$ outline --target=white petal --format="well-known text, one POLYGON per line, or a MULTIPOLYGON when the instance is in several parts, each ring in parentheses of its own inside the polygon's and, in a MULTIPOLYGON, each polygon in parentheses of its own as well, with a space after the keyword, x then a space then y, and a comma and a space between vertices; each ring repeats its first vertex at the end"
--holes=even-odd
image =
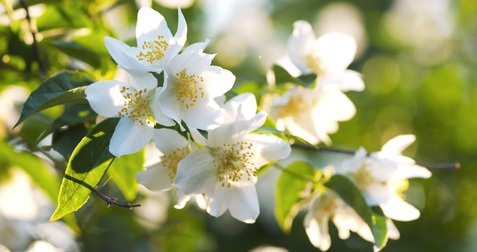
POLYGON ((184 137, 174 130, 163 128, 165 129, 155 129, 153 135, 152 139, 154 143, 159 150, 166 155, 179 148, 183 148, 187 146, 188 146, 188 141, 184 137))
POLYGON ((136 56, 140 53, 139 48, 131 47, 120 41, 110 37, 106 36, 104 39, 105 44, 111 56, 114 60, 119 66, 121 68, 128 70, 134 70, 141 71, 139 70, 147 71, 151 71, 145 65, 136 60, 136 56))
POLYGON ((224 118, 223 115, 223 111, 218 105, 215 101, 211 100, 207 103, 202 103, 198 100, 195 106, 188 108, 183 108, 181 113, 182 119, 190 127, 199 129, 208 130, 216 128, 223 123, 224 118))
POLYGON ((254 95, 250 93, 244 93, 234 97, 227 102, 224 107, 226 111, 226 119, 225 123, 230 122, 235 122, 239 117, 239 113, 243 119, 248 120, 252 118, 256 115, 257 107, 256 100, 254 95))
POLYGON ((137 152, 146 146, 146 144, 152 139, 153 131, 153 127, 143 126, 138 123, 132 121, 131 119, 122 117, 119 121, 118 125, 117 125, 110 142, 109 151, 115 156, 119 158, 120 156, 137 152))
POLYGON ((255 186, 255 185, 251 183, 244 186, 236 187, 238 186, 233 186, 229 188, 224 188, 224 190, 228 190, 230 199, 229 206, 229 210, 232 216, 237 219, 245 223, 254 223, 260 212, 258 199, 255 186))
POLYGON ((287 46, 287 52, 292 62, 303 74, 307 74, 312 72, 308 67, 305 58, 311 53, 315 39, 315 35, 310 24, 308 22, 301 20, 294 22, 293 27, 294 27, 292 36, 288 39, 287 46))
POLYGON ((392 239, 396 240, 400 238, 400 234, 398 230, 391 219, 387 219, 387 223, 386 221, 388 231, 387 234, 387 236, 391 239, 392 239))
POLYGON ((121 82, 115 81, 100 81, 92 84, 86 87, 85 91, 86 97, 91 107, 94 111, 100 115, 107 117, 118 117, 118 112, 123 108, 124 104, 124 99, 120 91, 123 86, 129 87, 129 84, 121 82))
POLYGON ((157 36, 164 36, 164 40, 168 42, 172 36, 172 35, 163 16, 156 11, 148 7, 142 7, 138 13, 138 18, 136 26, 136 36, 139 48, 143 43, 145 41, 152 41, 157 40, 157 36))
POLYGON ((152 98, 151 96, 150 110, 154 119, 157 123, 162 125, 165 126, 174 126, 175 122, 163 112, 162 107, 162 105, 160 101, 160 94, 163 89, 159 87, 155 89, 155 93, 152 98))
MULTIPOLYGON (((227 194, 225 194, 223 190, 214 190, 214 191, 208 194, 207 193, 206 200, 207 204, 206 207, 206 211, 211 215, 215 217, 218 217, 222 215, 228 208, 229 201, 230 199, 227 194)), ((220 184, 215 186, 220 187, 220 184)))
POLYGON ((253 162, 257 167, 261 167, 271 161, 282 159, 288 157, 291 151, 290 145, 281 139, 275 136, 270 135, 254 134, 250 134, 242 139, 247 142, 253 143, 252 150, 254 154, 253 162))
POLYGON ((185 208, 184 207, 189 200, 190 200, 191 196, 189 195, 184 194, 182 191, 178 190, 176 190, 176 196, 178 199, 177 203, 174 206, 174 208, 179 209, 185 208))
POLYGON ((428 178, 432 176, 432 173, 427 169, 418 165, 417 165, 398 164, 398 169, 395 175, 395 178, 398 179, 419 178, 428 178))
POLYGON ((213 190, 214 186, 218 183, 217 170, 213 163, 214 159, 207 148, 202 148, 189 153, 179 164, 174 184, 178 188, 186 194, 196 194, 207 193, 213 190))
POLYGON ((343 33, 333 32, 319 37, 315 42, 313 46, 313 55, 321 60, 320 65, 324 72, 341 72, 345 70, 351 63, 354 59, 356 53, 357 47, 356 40, 351 36, 343 33))
POLYGON ((157 164, 147 167, 146 166, 147 170, 136 173, 137 181, 148 189, 151 190, 168 190, 172 188, 171 180, 168 175, 169 170, 162 165, 162 163, 157 163, 157 164))
POLYGON ((344 70, 346 71, 335 73, 333 72, 329 73, 325 73, 319 76, 318 81, 318 87, 329 86, 333 86, 344 92, 352 90, 355 91, 363 91, 365 87, 361 74, 357 72, 350 70, 344 70))
POLYGON ((415 141, 416 137, 411 134, 407 134, 409 135, 400 135, 395 137, 390 140, 385 144, 383 146, 381 151, 389 155, 400 155, 404 149, 405 149, 415 141))
MULTIPOLYGON (((181 49, 183 47, 186 41, 187 37, 187 26, 186 21, 182 13, 180 8, 178 8, 178 26, 176 34, 174 36, 175 39, 177 44, 180 45, 181 49)), ((178 53, 178 52, 179 51, 175 52, 178 53)))
POLYGON ((136 89, 137 90, 141 90, 145 88, 150 91, 150 90, 157 88, 157 79, 151 74, 147 72, 143 71, 127 70, 130 75, 130 85, 136 89))
POLYGON ((320 216, 316 219, 315 213, 310 209, 306 216, 305 215, 304 224, 306 233, 311 243, 316 247, 323 251, 325 251, 329 249, 331 245, 331 240, 328 229, 328 225, 329 217, 327 213, 326 216, 320 216))
POLYGON ((232 74, 232 72, 216 66, 210 66, 207 71, 202 73, 201 76, 204 80, 204 84, 206 88, 207 93, 212 97, 217 97, 221 96, 226 92, 230 90, 233 86, 235 81, 235 75, 232 74))
POLYGON ((386 186, 380 183, 373 183, 367 187, 365 192, 363 192, 365 198, 368 205, 373 206, 380 205, 384 203, 389 201, 391 197, 393 197, 394 193, 386 186))
POLYGON ((418 219, 421 213, 413 206, 400 198, 399 196, 395 195, 389 200, 385 203, 380 205, 385 215, 386 216, 392 219, 400 221, 410 221, 418 219))

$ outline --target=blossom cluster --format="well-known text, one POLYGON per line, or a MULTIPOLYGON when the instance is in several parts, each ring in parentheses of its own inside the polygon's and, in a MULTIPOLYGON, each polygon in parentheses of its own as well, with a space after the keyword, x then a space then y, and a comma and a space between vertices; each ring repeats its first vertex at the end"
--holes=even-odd
MULTIPOLYGON (((311 25, 305 21, 297 21, 286 46, 287 66, 295 69, 296 76, 312 74, 317 76, 310 86, 288 83, 263 96, 261 107, 267 111, 257 111, 257 101, 252 93, 242 93, 226 101, 225 93, 232 89, 236 77, 229 71, 211 63, 215 55, 204 53, 209 41, 190 44, 186 48, 187 24, 179 8, 178 13, 178 26, 176 34, 172 35, 163 16, 150 8, 144 7, 139 10, 136 30, 137 48, 110 37, 105 38, 106 47, 120 68, 129 74, 129 82, 112 80, 95 82, 85 89, 86 98, 94 111, 103 117, 120 117, 110 142, 109 151, 117 157, 138 152, 152 142, 160 152, 159 156, 145 163, 145 170, 137 173, 138 182, 151 190, 166 190, 175 189, 178 200, 175 208, 182 208, 193 196, 201 208, 213 216, 220 216, 228 210, 233 217, 246 223, 253 223, 260 213, 256 187, 258 169, 274 161, 287 158, 291 152, 291 147, 286 138, 257 131, 270 116, 278 129, 315 146, 320 143, 331 144, 329 135, 338 131, 338 122, 352 119, 357 109, 344 92, 365 90, 360 73, 347 69, 354 59, 357 47, 354 38, 342 33, 329 33, 316 38, 311 25), (267 104, 263 98, 267 95, 273 99, 267 104)), ((333 165, 331 175, 344 175, 360 190, 367 204, 381 208, 387 220, 387 238, 398 239, 400 234, 391 220, 408 221, 419 218, 419 211, 404 200, 409 177, 429 178, 431 173, 400 153, 416 139, 413 135, 401 135, 389 141, 380 152, 368 153, 361 147, 353 157, 333 165)), ((340 239, 348 238, 351 230, 372 243, 375 239, 371 228, 353 208, 333 190, 324 189, 321 182, 310 195, 308 209, 304 222, 307 235, 314 246, 322 250, 330 249, 331 241, 328 231, 328 223, 331 219, 338 228, 340 239)))
POLYGON ((176 187, 179 200, 177 207, 182 207, 190 197, 196 195, 203 198, 205 210, 214 216, 220 216, 228 209, 235 218, 248 223, 253 223, 259 214, 258 198, 255 188, 257 170, 269 162, 287 157, 290 152, 290 145, 276 136, 256 134, 251 133, 264 124, 267 114, 263 112, 256 113, 257 109, 255 97, 251 94, 241 94, 223 104, 219 101, 232 87, 236 78, 231 72, 220 67, 211 65, 214 55, 203 53, 208 41, 196 43, 183 48, 186 42, 187 24, 179 8, 178 13, 179 18, 176 35, 172 35, 163 16, 150 8, 144 7, 139 10, 136 29, 137 47, 131 47, 122 42, 110 37, 105 38, 106 47, 119 67, 129 73, 129 82, 111 80, 95 82, 85 89, 86 97, 94 111, 105 117, 121 117, 110 141, 109 152, 118 157, 142 150, 151 140, 163 155, 146 163, 147 170, 137 174, 138 182, 153 190, 167 190, 176 187), (177 124, 187 137, 173 130, 166 128, 177 124), (154 74, 163 74, 164 82, 160 84, 154 74), (201 135, 201 131, 207 133, 207 138, 201 135))

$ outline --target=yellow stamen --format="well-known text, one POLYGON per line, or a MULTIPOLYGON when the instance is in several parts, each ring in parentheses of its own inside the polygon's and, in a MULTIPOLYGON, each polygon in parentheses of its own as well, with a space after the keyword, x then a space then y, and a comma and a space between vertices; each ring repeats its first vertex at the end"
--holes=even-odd
POLYGON ((182 148, 178 148, 172 151, 172 152, 161 157, 161 161, 164 167, 168 169, 168 174, 167 174, 172 185, 173 182, 177 172, 178 164, 189 152, 189 148, 187 146, 182 148))
POLYGON ((197 76, 193 74, 189 75, 184 71, 179 72, 181 73, 176 73, 176 82, 174 88, 174 92, 176 99, 180 102, 187 108, 193 107, 197 102, 198 97, 204 99, 205 95, 203 88, 199 85, 205 80, 201 76, 197 76))
POLYGON ((251 150, 254 144, 242 141, 230 144, 224 144, 220 147, 216 147, 211 149, 212 154, 215 158, 213 162, 214 165, 217 169, 218 173, 218 177, 222 187, 230 187, 232 183, 237 182, 245 178, 250 181, 255 175, 257 169, 252 162, 253 156, 256 154, 251 150))
POLYGON ((118 112, 118 116, 130 118, 132 121, 140 123, 141 125, 148 124, 154 124, 150 110, 150 94, 148 94, 148 90, 145 88, 139 91, 133 88, 123 86, 120 91, 123 96, 124 100, 124 107, 118 112))
POLYGON ((149 41, 144 41, 141 47, 142 51, 136 56, 139 61, 146 61, 151 64, 152 64, 157 61, 159 61, 163 58, 168 47, 168 43, 165 39, 164 41, 164 36, 159 36, 158 35, 157 40, 149 41))

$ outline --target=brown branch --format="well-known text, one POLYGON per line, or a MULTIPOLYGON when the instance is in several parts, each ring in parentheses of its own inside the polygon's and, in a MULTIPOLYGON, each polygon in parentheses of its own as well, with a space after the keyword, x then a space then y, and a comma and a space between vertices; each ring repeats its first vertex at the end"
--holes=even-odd
POLYGON ((20 0, 19 2, 23 9, 24 8, 26 12, 26 18, 28 22, 28 27, 33 39, 32 47, 32 51, 34 60, 38 63, 40 71, 43 71, 44 66, 41 59, 39 51, 38 42, 36 36, 36 31, 33 29, 31 19, 29 12, 28 6, 24 0, 20 0))
POLYGON ((107 207, 109 207, 112 205, 118 207, 126 208, 130 210, 131 210, 136 207, 140 207, 142 205, 140 204, 134 204, 126 202, 127 203, 121 203, 117 201, 119 199, 111 197, 110 197, 101 193, 98 189, 94 188, 94 192, 103 200, 107 203, 107 207))

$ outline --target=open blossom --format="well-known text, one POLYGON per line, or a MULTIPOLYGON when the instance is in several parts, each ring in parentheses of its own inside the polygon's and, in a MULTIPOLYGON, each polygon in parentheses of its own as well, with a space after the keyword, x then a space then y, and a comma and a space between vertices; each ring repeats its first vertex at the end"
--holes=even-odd
POLYGON ((138 182, 151 190, 157 190, 161 191, 173 188, 173 182, 176 175, 178 164, 190 151, 190 144, 186 139, 174 130, 166 129, 155 129, 152 140, 157 148, 161 153, 157 159, 152 159, 145 164, 146 170, 137 173, 138 182))
POLYGON ((426 168, 416 165, 414 160, 408 157, 402 156, 401 152, 408 146, 415 141, 415 135, 401 135, 392 139, 385 144, 380 152, 370 153, 369 157, 364 148, 359 149, 351 160, 344 161, 342 164, 336 167, 336 171, 351 178, 362 191, 369 206, 380 206, 386 216, 392 219, 400 221, 410 221, 419 218, 420 214, 419 210, 404 200, 403 191, 408 188, 408 178, 428 178, 432 175, 426 168))
POLYGON ((314 73, 318 75, 318 87, 323 88, 330 86, 335 87, 343 91, 348 91, 350 90, 361 91, 365 88, 360 74, 347 68, 354 59, 357 47, 355 39, 347 34, 335 32, 328 33, 316 39, 315 35, 310 24, 305 21, 295 21, 292 35, 287 42, 287 54, 294 65, 304 74, 314 73))
POLYGON ((150 72, 162 72, 164 67, 173 57, 177 55, 184 45, 186 40, 187 28, 186 22, 182 12, 178 8, 178 28, 176 33, 173 37, 163 16, 159 13, 152 9, 147 7, 142 7, 138 13, 138 18, 136 28, 136 37, 138 47, 131 47, 120 41, 110 37, 105 37, 105 43, 108 50, 112 57, 118 64, 122 68, 126 70, 132 70, 150 72))
POLYGON ((267 115, 263 112, 256 114, 256 101, 253 95, 247 93, 235 97, 225 104, 225 119, 223 124, 217 128, 208 131, 208 138, 202 140, 207 147, 193 151, 180 162, 175 181, 175 186, 188 195, 203 194, 206 201, 206 211, 213 216, 220 216, 228 209, 233 217, 246 223, 253 223, 259 214, 259 204, 255 186, 257 179, 255 173, 259 167, 265 165, 271 161, 285 158, 290 154, 291 148, 286 142, 275 136, 249 133, 260 127, 265 121, 267 115))
POLYGON ((327 134, 334 133, 338 130, 338 121, 345 121, 351 119, 354 115, 356 110, 353 104, 346 95, 337 89, 330 89, 326 90, 316 89, 310 89, 298 86, 287 91, 284 95, 273 102, 270 108, 270 116, 276 121, 276 125, 279 130, 287 130, 294 135, 302 138, 313 144, 321 142, 328 144, 332 141, 327 134))
POLYGON ((202 52, 208 42, 192 44, 184 50, 181 54, 173 58, 165 68, 164 74, 165 78, 164 89, 159 98, 161 101, 161 107, 165 114, 180 124, 183 120, 189 128, 204 129, 212 129, 217 127, 224 122, 223 110, 213 98, 219 97, 232 88, 236 77, 229 71, 217 66, 210 66, 214 55, 206 54, 202 52))
POLYGON ((328 228, 328 223, 331 219, 338 230, 338 234, 341 239, 347 239, 350 235, 350 231, 356 232, 363 238, 371 242, 375 241, 369 227, 355 211, 355 210, 346 204, 338 195, 331 191, 329 191, 315 198, 310 205, 308 212, 305 217, 304 224, 307 235, 311 243, 316 247, 323 251, 330 249, 331 241, 328 228))
POLYGON ((86 87, 85 91, 87 99, 92 109, 101 116, 110 117, 120 117, 119 122, 115 129, 110 142, 109 151, 114 155, 118 157, 122 155, 134 153, 142 149, 153 137, 154 127, 156 123, 167 126, 171 126, 175 123, 163 114, 159 107, 158 96, 161 90, 157 85, 157 81, 153 75, 148 73, 142 72, 129 71, 130 80, 129 83, 114 80, 108 81, 98 81, 86 87))

